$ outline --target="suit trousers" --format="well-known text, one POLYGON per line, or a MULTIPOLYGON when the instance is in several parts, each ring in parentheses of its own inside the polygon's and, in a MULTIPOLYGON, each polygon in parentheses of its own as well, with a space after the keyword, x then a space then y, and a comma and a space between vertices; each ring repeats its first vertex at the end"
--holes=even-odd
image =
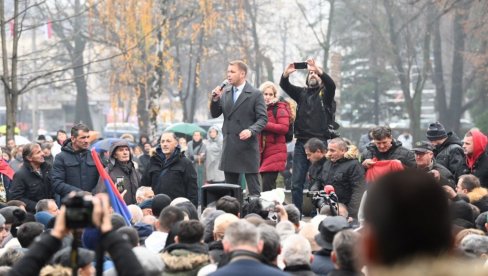
MULTIPOLYGON (((261 191, 260 186, 259 180, 258 173, 245 173, 245 176, 247 184, 248 194, 250 195, 259 196, 261 191)), ((225 176, 226 183, 231 184, 235 184, 240 185, 239 181, 239 177, 240 173, 226 172, 224 172, 225 176)))

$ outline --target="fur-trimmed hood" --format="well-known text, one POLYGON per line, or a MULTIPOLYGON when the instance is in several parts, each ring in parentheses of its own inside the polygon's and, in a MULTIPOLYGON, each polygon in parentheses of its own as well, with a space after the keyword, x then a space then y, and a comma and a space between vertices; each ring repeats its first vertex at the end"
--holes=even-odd
POLYGON ((478 187, 479 188, 474 188, 472 191, 467 193, 470 203, 474 203, 479 201, 484 197, 488 196, 488 191, 486 188, 478 187))
POLYGON ((196 270, 196 273, 202 267, 210 263, 210 259, 205 245, 195 244, 190 245, 182 244, 175 244, 165 250, 165 252, 160 255, 165 265, 165 273, 186 273, 183 275, 193 275, 192 271, 196 270))

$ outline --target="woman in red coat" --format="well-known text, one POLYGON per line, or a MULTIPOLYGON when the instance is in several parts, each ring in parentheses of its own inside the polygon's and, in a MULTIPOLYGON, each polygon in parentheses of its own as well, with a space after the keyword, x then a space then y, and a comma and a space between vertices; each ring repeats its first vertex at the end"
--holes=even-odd
POLYGON ((262 180, 262 191, 267 191, 276 188, 276 179, 279 172, 285 169, 287 157, 287 151, 285 135, 288 131, 290 119, 290 109, 288 103, 285 101, 280 101, 278 97, 278 90, 276 85, 271 82, 265 82, 260 86, 260 90, 263 94, 267 108, 268 121, 265 127, 259 136, 260 148, 260 172, 262 180))

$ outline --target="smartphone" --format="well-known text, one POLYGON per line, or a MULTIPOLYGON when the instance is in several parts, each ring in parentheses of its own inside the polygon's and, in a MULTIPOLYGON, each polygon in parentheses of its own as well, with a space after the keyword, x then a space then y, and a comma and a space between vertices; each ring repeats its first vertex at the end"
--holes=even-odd
POLYGON ((297 69, 308 69, 308 65, 307 62, 295 62, 294 64, 294 68, 297 69))

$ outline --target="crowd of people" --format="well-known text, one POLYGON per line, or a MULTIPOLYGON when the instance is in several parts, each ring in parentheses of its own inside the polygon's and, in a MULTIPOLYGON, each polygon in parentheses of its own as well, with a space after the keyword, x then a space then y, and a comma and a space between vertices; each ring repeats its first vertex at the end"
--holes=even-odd
POLYGON ((207 133, 195 132, 188 144, 172 132, 162 132, 153 144, 147 135, 137 141, 125 134, 99 153, 105 169, 130 213, 130 221, 110 207, 114 203, 107 194, 108 187, 96 164, 98 158, 91 153, 90 129, 83 124, 74 124, 69 133, 59 130, 56 139, 41 137, 37 142, 18 146, 10 140, 0 163, 0 275, 252 275, 390 275, 398 273, 420 275, 486 275, 488 267, 488 167, 487 136, 477 129, 470 129, 461 139, 438 122, 430 124, 423 140, 413 143, 406 133, 400 136, 411 145, 405 147, 386 125, 372 128, 364 145, 357 147, 348 139, 337 137, 335 121, 334 81, 312 60, 307 60, 306 87, 294 86, 288 77, 298 69, 294 62, 286 67, 280 82, 281 87, 296 103, 280 98, 278 85, 265 81, 258 90, 246 81, 248 67, 241 61, 231 61, 227 69, 227 82, 213 90, 210 105, 212 116, 224 116, 223 128, 210 127, 207 133), (221 183, 237 184, 246 180, 245 197, 224 195, 212 202, 202 202, 202 186, 221 183), (259 197, 261 193, 275 190, 278 173, 291 166, 291 202, 268 202, 259 197), (292 165, 287 158, 287 134, 294 131, 295 145, 292 165), (304 213, 304 200, 310 200, 315 207, 310 213, 304 213))

